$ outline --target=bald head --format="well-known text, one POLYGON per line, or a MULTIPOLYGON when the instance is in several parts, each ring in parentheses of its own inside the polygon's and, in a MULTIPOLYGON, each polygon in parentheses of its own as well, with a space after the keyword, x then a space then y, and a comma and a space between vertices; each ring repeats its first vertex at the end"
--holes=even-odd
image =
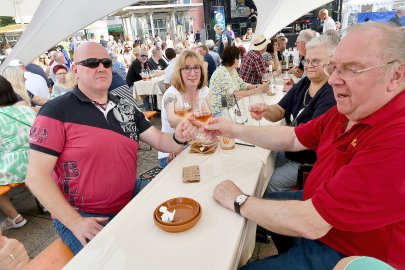
POLYGON ((88 97, 92 100, 98 100, 101 94, 103 98, 99 99, 104 102, 110 85, 112 80, 112 68, 105 63, 101 62, 101 60, 109 57, 109 56, 106 50, 101 44, 92 42, 87 42, 76 48, 74 57, 75 63, 72 68, 73 73, 76 75, 79 89, 88 97), (79 62, 93 58, 92 62, 99 61, 98 67, 82 63, 78 64, 79 62))
POLYGON ((76 63, 89 58, 99 58, 99 59, 103 58, 107 58, 109 57, 107 51, 101 44, 93 42, 86 42, 77 47, 74 52, 74 60, 76 63))

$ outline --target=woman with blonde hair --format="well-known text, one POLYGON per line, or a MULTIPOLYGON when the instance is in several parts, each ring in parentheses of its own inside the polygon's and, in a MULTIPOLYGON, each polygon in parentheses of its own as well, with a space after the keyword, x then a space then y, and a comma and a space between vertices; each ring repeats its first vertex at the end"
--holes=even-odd
MULTIPOLYGON (((165 92, 162 99, 163 106, 161 110, 162 132, 173 132, 177 125, 183 118, 190 115, 186 115, 182 117, 175 114, 175 102, 180 96, 191 105, 196 99, 210 98, 209 90, 207 86, 208 77, 207 68, 202 57, 197 52, 190 50, 184 50, 177 58, 172 77, 172 85, 165 92)), ((175 157, 177 153, 167 153, 159 152, 158 157, 161 167, 165 167, 171 159, 175 157)))
POLYGON ((41 54, 34 62, 34 64, 36 64, 41 67, 44 71, 45 72, 46 72, 49 66, 49 62, 50 62, 49 58, 44 54, 41 54))
POLYGON ((11 83, 14 90, 18 96, 18 101, 23 101, 24 105, 28 106, 35 107, 35 105, 41 106, 47 102, 47 99, 37 96, 28 91, 25 87, 25 82, 24 73, 20 66, 8 66, 3 70, 2 75, 11 83))

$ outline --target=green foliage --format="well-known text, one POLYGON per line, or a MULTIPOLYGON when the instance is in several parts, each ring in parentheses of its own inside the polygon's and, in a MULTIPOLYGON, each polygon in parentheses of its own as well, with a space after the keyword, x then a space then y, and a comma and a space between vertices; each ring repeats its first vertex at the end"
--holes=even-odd
POLYGON ((9 25, 14 24, 16 23, 13 17, 4 16, 0 16, 0 27, 1 27, 9 25))

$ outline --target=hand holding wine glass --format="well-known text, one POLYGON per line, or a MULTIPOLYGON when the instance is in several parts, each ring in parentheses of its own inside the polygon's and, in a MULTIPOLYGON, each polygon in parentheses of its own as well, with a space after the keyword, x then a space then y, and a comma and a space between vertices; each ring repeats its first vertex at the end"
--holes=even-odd
POLYGON ((194 100, 192 109, 193 113, 193 117, 198 121, 204 124, 208 123, 212 116, 212 112, 210 104, 210 101, 205 97, 203 98, 198 98, 194 100))
MULTIPOLYGON (((262 94, 255 94, 257 95, 253 95, 249 96, 249 111, 255 115, 261 115, 265 109, 265 102, 263 97, 262 94)), ((258 124, 260 127, 260 122, 261 116, 260 119, 257 119, 253 116, 251 117, 257 120, 258 120, 258 124)))

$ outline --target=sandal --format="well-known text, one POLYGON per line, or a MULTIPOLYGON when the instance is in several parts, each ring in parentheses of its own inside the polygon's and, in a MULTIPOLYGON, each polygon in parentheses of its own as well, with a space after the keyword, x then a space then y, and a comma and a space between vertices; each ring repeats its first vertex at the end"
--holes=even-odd
POLYGON ((10 229, 20 228, 20 227, 24 226, 27 222, 27 221, 24 217, 23 220, 21 222, 17 223, 16 222, 17 219, 22 216, 19 214, 17 217, 12 220, 10 218, 6 218, 3 222, 0 223, 0 226, 3 231, 10 229))

